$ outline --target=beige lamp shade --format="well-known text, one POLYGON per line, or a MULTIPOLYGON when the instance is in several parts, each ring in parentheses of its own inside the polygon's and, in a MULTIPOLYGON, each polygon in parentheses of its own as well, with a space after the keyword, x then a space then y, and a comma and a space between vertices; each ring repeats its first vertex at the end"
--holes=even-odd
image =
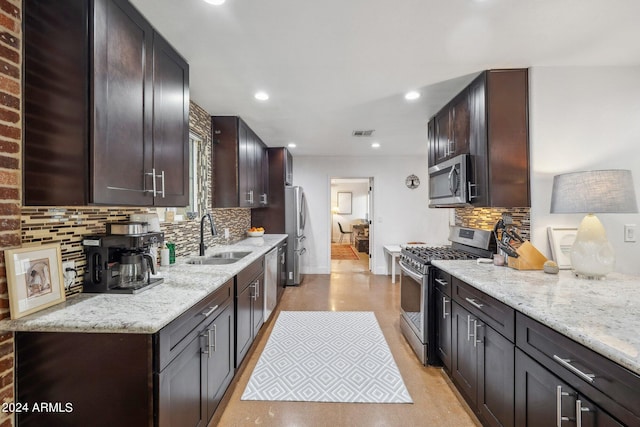
POLYGON ((551 205, 551 213, 636 213, 638 211, 631 170, 596 170, 563 174, 554 176, 551 205))

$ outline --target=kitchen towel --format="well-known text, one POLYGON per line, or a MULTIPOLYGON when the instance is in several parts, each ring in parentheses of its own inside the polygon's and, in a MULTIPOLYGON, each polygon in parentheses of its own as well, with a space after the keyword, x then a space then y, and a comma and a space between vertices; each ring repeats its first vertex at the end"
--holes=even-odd
POLYGON ((373 312, 284 311, 279 314, 270 337, 241 398, 246 400, 381 403, 413 403, 373 312))

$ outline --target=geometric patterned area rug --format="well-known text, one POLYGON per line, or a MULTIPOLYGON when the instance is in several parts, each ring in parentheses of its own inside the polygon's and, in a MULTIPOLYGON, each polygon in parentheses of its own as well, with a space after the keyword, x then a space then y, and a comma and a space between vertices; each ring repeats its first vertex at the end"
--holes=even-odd
POLYGON ((413 403, 373 312, 286 311, 279 314, 271 334, 241 398, 245 400, 380 403, 413 403))
POLYGON ((358 260, 360 259, 354 248, 348 244, 331 244, 331 259, 336 260, 358 260))

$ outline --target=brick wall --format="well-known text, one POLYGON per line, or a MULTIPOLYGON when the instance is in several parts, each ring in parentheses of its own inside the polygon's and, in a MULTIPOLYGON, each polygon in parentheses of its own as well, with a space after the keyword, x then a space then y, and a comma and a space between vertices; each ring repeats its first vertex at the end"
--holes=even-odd
MULTIPOLYGON (((6 275, 3 250, 20 245, 20 194, 21 176, 20 169, 21 145, 21 0, 0 0, 0 318, 9 317, 6 275)), ((0 333, 0 402, 13 401, 13 344, 13 333, 0 333)), ((13 426, 13 415, 0 412, 0 427, 13 426)))

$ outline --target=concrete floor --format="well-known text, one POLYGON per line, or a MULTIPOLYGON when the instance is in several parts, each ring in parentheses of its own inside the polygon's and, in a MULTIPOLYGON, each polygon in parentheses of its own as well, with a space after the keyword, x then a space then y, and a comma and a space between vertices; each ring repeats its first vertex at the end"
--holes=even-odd
POLYGON ((358 261, 332 261, 332 275, 307 275, 300 287, 287 287, 275 315, 280 311, 311 310, 356 311, 374 311, 414 403, 410 404, 322 403, 305 402, 241 401, 240 398, 263 349, 273 326, 274 314, 263 328, 226 394, 224 399, 209 426, 246 426, 315 427, 426 426, 435 427, 442 426, 461 427, 481 426, 440 368, 422 366, 402 336, 399 327, 399 284, 391 284, 390 276, 377 276, 369 274, 366 257, 358 261))

